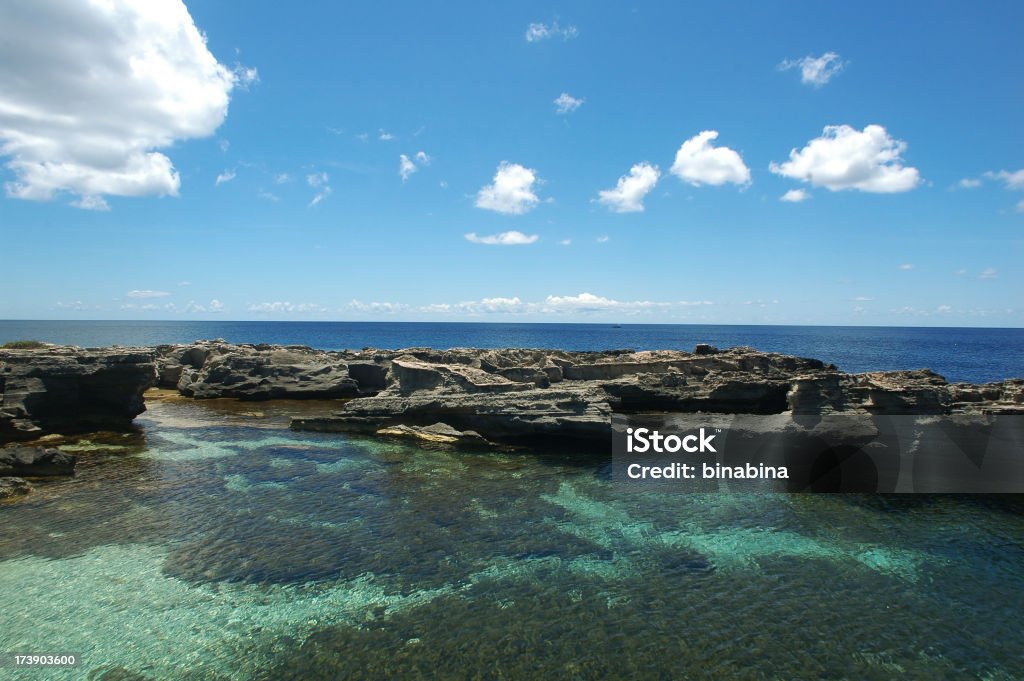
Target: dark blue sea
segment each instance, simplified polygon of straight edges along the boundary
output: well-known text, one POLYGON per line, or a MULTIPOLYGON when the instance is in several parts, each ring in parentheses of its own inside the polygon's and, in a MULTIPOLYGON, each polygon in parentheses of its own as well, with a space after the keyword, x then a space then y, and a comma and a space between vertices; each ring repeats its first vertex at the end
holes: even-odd
POLYGON ((619 326, 604 324, 377 322, 193 321, 32 321, 0 320, 0 343, 29 339, 91 347, 119 344, 147 346, 219 338, 238 343, 299 344, 330 350, 372 347, 387 349, 420 346, 439 348, 464 347, 522 347, 576 350, 637 349, 692 349, 697 343, 709 343, 721 348, 744 345, 762 350, 822 359, 848 372, 929 368, 953 382, 988 382, 1024 376, 1024 329, 1000 328, 960 328, 626 324, 619 326))

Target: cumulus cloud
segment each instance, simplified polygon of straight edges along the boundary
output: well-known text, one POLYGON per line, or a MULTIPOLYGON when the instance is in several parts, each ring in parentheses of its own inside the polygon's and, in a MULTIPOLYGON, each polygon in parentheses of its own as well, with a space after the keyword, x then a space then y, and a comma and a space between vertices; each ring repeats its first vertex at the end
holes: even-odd
POLYGON ((812 197, 810 195, 805 189, 794 189, 786 192, 780 197, 780 201, 787 202, 797 203, 805 201, 812 197))
POLYGON ((498 167, 492 183, 481 188, 478 192, 475 205, 479 208, 507 214, 522 214, 531 210, 540 202, 532 187, 537 181, 536 171, 517 164, 511 164, 503 160, 498 167))
POLYGON ((719 133, 713 130, 706 130, 685 141, 677 152, 671 172, 684 181, 696 187, 704 184, 719 186, 728 183, 746 185, 751 182, 749 169, 743 161, 739 153, 728 147, 714 147, 711 142, 718 137, 719 133))
POLYGON ((559 241, 559 245, 566 246, 571 246, 572 244, 572 240, 567 238, 568 239, 563 239, 559 241))
POLYGON ((563 91, 554 101, 556 109, 556 113, 562 115, 568 114, 573 112, 581 106, 586 100, 582 98, 576 98, 563 91))
POLYGON ((290 182, 292 178, 289 173, 283 172, 275 175, 273 180, 276 185, 284 184, 290 182))
POLYGON ((606 206, 611 210, 619 213, 640 212, 644 210, 643 199, 656 185, 660 177, 660 172, 657 166, 644 162, 632 166, 629 174, 620 177, 615 188, 600 191, 598 202, 606 206))
POLYGON ((79 197, 75 204, 83 208, 105 208, 104 196, 178 195, 181 180, 170 158, 157 150, 171 147, 176 141, 211 136, 226 118, 231 90, 257 80, 257 71, 243 67, 232 69, 216 61, 181 0, 67 2, 63 0, 34 0, 30 2, 0 3, 0 118, 0 151, 15 179, 5 185, 8 196, 33 200, 51 200, 63 191, 79 197))
POLYGON ((998 271, 994 268, 987 268, 981 272, 978 279, 996 279, 998 276, 998 271))
POLYGON ((899 264, 898 269, 904 271, 908 271, 914 269, 914 265, 910 263, 899 264))
POLYGON ((578 36, 578 30, 576 26, 572 25, 563 28, 556 19, 550 25, 543 23, 531 23, 525 33, 526 42, 538 42, 553 38, 560 38, 566 41, 574 38, 578 36))
POLYGON ((308 185, 313 188, 316 192, 308 205, 311 207, 315 206, 328 197, 332 192, 329 182, 329 175, 325 172, 321 171, 316 173, 308 174, 306 178, 308 185))
POLYGON ((217 175, 215 182, 215 186, 218 186, 224 183, 229 182, 236 178, 236 172, 233 170, 225 170, 225 171, 217 175))
POLYGON ((608 235, 601 235, 596 238, 595 242, 601 244, 609 242, 610 238, 608 235))
POLYGON ((956 186, 961 189, 972 189, 980 187, 982 184, 982 180, 977 178, 963 178, 958 182, 956 186))
POLYGON ((826 188, 832 191, 853 190, 875 193, 896 193, 912 190, 922 182, 917 168, 903 166, 902 155, 907 146, 905 142, 892 138, 881 125, 869 125, 860 131, 848 125, 825 126, 822 136, 809 141, 804 148, 790 150, 789 161, 779 164, 772 161, 770 169, 773 173, 826 188))
POLYGON ((131 290, 125 295, 130 298, 143 299, 166 297, 171 295, 169 292, 156 290, 131 290))
POLYGON ((1024 169, 1012 172, 1011 171, 1001 170, 997 172, 986 172, 984 177, 1003 182, 1007 189, 1016 190, 1024 190, 1024 169))
POLYGON ((464 235, 465 239, 473 243, 489 245, 500 245, 504 246, 513 245, 528 245, 534 243, 539 239, 539 235, 527 235, 518 231, 513 230, 492 235, 480 236, 473 232, 468 233, 464 235))
POLYGON ((387 132, 383 129, 379 129, 378 139, 382 141, 390 141, 396 138, 392 133, 387 132))
POLYGON ((779 70, 799 69, 802 83, 820 87, 826 84, 837 74, 842 70, 846 63, 835 52, 828 52, 818 57, 808 55, 800 59, 790 60, 784 60, 779 66, 779 70))

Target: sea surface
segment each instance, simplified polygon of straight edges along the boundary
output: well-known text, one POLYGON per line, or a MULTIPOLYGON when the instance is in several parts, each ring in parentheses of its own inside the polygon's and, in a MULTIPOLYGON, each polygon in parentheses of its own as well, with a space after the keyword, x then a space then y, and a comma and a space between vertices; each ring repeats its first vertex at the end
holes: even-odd
POLYGON ((287 417, 329 408, 321 403, 194 402, 168 395, 152 397, 135 433, 87 435, 57 443, 82 458, 75 478, 39 484, 28 498, 0 506, 0 651, 75 654, 80 664, 75 669, 0 669, 3 679, 201 680, 444 679, 969 679, 1007 681, 1024 677, 1024 498, 1018 496, 903 496, 627 493, 612 483, 603 456, 552 452, 468 453, 344 435, 291 432, 287 417))
POLYGON ((708 343, 722 348, 743 345, 763 350, 820 359, 849 372, 930 368, 953 382, 988 382, 1024 376, 1024 329, 973 328, 771 326, 707 325, 574 324, 341 322, 24 321, 0 320, 0 343, 30 339, 89 347, 116 345, 152 345, 218 338, 238 343, 299 344, 330 350, 369 348, 395 349, 406 347, 521 347, 581 350, 634 349, 638 350, 669 349, 691 350, 697 343, 708 343))

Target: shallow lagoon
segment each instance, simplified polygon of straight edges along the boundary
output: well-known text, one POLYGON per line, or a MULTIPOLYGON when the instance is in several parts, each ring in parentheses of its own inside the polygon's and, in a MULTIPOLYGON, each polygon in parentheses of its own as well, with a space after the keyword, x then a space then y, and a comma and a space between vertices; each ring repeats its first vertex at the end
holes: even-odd
POLYGON ((67 443, 82 459, 76 479, 37 486, 30 498, 0 507, 0 651, 76 652, 83 666, 69 670, 2 670, 8 679, 111 679, 522 678, 688 678, 1015 679, 1024 677, 1024 500, 1018 497, 637 494, 616 489, 608 478, 608 462, 575 454, 463 453, 339 435, 288 432, 286 406, 203 403, 152 399, 137 434, 92 436, 67 443))

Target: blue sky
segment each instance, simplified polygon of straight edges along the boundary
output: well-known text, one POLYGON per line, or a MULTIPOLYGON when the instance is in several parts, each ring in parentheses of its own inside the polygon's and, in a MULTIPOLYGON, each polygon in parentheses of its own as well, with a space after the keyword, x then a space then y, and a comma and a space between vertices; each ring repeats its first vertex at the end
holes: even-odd
POLYGON ((973 326, 1024 326, 1024 135, 1024 54, 1018 45, 1024 10, 1020 3, 784 3, 394 3, 384 7, 353 3, 187 2, 124 3, 41 0, 0 10, 0 245, 8 287, 0 300, 0 318, 578 321, 973 326))

